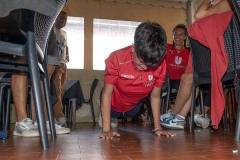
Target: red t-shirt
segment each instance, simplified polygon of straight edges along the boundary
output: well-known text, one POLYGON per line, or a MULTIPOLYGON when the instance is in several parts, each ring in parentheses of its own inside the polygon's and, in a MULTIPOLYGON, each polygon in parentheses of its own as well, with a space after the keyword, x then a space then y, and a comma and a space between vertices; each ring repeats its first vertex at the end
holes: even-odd
POLYGON ((166 58, 167 67, 170 79, 174 79, 173 80, 177 79, 181 79, 182 74, 186 73, 185 72, 186 67, 188 63, 188 59, 190 54, 190 50, 191 49, 187 48, 180 50, 176 49, 172 44, 168 44, 167 47, 166 51, 166 55, 165 60, 166 58))
POLYGON ((111 105, 113 110, 119 112, 126 112, 130 110, 136 106, 142 99, 149 95, 152 90, 154 86, 159 87, 163 84, 165 80, 166 70, 166 65, 165 60, 156 68, 149 68, 146 70, 136 70, 132 58, 132 50, 131 45, 127 47, 123 48, 112 53, 110 55, 105 61, 106 65, 105 73, 104 77, 105 83, 114 85, 114 89, 113 89, 111 105))

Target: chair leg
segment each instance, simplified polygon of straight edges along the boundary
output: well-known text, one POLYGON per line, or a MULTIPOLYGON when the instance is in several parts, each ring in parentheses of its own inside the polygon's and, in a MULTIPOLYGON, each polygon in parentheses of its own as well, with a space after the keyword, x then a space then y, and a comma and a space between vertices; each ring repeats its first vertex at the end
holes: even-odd
POLYGON ((0 126, 3 126, 4 128, 4 107, 3 103, 4 99, 4 94, 5 86, 7 86, 3 83, 0 84, 1 85, 0 88, 0 114, 1 114, 0 118, 0 122, 1 122, 0 126))
POLYGON ((90 99, 90 104, 92 115, 93 122, 93 126, 97 125, 96 124, 94 111, 93 104, 93 103, 90 99))
POLYGON ((237 107, 235 95, 235 89, 233 86, 231 89, 230 95, 231 93, 231 101, 232 105, 233 119, 236 120, 237 114, 236 116, 237 112, 237 107))
POLYGON ((77 100, 78 99, 74 98, 72 100, 71 112, 72 110, 72 117, 71 122, 72 120, 72 125, 75 126, 76 122, 76 106, 77 100))
POLYGON ((227 94, 228 93, 224 92, 225 102, 225 107, 222 117, 222 122, 224 130, 227 130, 227 109, 226 111, 227 103, 227 94))
POLYGON ((235 139, 236 141, 240 141, 240 114, 239 116, 240 112, 240 98, 239 100, 240 96, 240 89, 239 91, 240 87, 239 89, 240 84, 240 80, 236 80, 237 86, 236 84, 235 92, 237 92, 237 94, 235 94, 239 97, 236 97, 237 105, 238 103, 237 110, 236 124, 235 131, 235 139))
POLYGON ((75 98, 73 98, 69 100, 68 111, 68 116, 69 124, 73 125, 73 127, 76 123, 76 107, 77 99, 75 98))
POLYGON ((228 112, 227 112, 229 115, 229 120, 230 124, 232 124, 234 119, 235 119, 234 116, 234 111, 233 107, 234 109, 233 102, 232 93, 230 92, 232 92, 230 88, 230 90, 227 98, 227 102, 228 106, 227 104, 226 108, 228 112))
POLYGON ((205 117, 204 108, 203 95, 203 90, 200 89, 199 93, 200 97, 200 104, 201 112, 203 115, 203 117, 205 117))
POLYGON ((4 131, 7 131, 8 129, 9 122, 10 108, 11 94, 11 89, 10 86, 7 90, 7 95, 6 110, 6 115, 5 120, 4 131))
POLYGON ((165 113, 169 110, 169 106, 170 92, 170 88, 169 90, 166 97, 166 104, 165 113))
POLYGON ((71 122, 72 119, 72 115, 71 108, 72 107, 71 103, 72 103, 71 99, 68 100, 67 111, 67 116, 69 124, 70 125, 72 124, 72 120, 71 122))
MULTIPOLYGON (((56 133, 55 125, 54 120, 54 116, 53 109, 52 105, 50 92, 49 87, 50 89, 49 85, 49 81, 47 75, 47 73, 44 73, 43 77, 41 78, 43 78, 43 82, 45 95, 46 102, 48 114, 50 128, 51 130, 51 135, 52 139, 56 139, 57 138, 56 133)), ((46 69, 45 70, 46 72, 46 69)))
POLYGON ((47 134, 46 123, 44 116, 43 101, 41 92, 39 72, 38 63, 35 40, 34 35, 34 33, 29 31, 27 34, 28 46, 27 44, 28 59, 29 71, 31 82, 33 89, 33 93, 36 110, 36 112, 38 123, 39 124, 38 127, 40 135, 42 148, 45 150, 45 149, 49 148, 48 138, 47 134))
POLYGON ((192 132, 193 130, 194 116, 195 101, 196 93, 196 88, 194 84, 193 85, 192 90, 192 94, 191 109, 190 122, 189 127, 189 131, 192 132))
POLYGON ((165 106, 165 98, 162 98, 161 101, 161 114, 164 114, 165 112, 165 108, 164 110, 165 106))

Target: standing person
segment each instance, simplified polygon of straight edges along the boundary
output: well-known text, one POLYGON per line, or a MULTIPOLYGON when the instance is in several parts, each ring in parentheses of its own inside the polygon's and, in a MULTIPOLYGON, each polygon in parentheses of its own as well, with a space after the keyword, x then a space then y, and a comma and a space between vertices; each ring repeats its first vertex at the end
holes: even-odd
POLYGON ((163 130, 162 130, 159 119, 160 117, 160 93, 162 84, 165 80, 166 68, 166 64, 164 59, 166 47, 166 35, 164 29, 157 23, 147 21, 140 24, 135 31, 134 42, 132 45, 113 52, 105 61, 106 65, 104 80, 105 81, 102 93, 101 109, 102 117, 102 133, 98 138, 107 139, 111 139, 115 136, 121 136, 117 131, 112 131, 110 126, 111 118, 118 118, 119 116, 132 117, 140 110, 141 105, 140 101, 150 94, 150 99, 154 122, 154 127, 153 132, 158 136, 163 135, 169 137, 175 136, 176 135, 163 130))
MULTIPOLYGON (((187 67, 184 74, 182 75, 179 90, 176 99, 174 107, 172 111, 165 114, 161 116, 160 120, 162 125, 168 128, 173 129, 184 129, 185 118, 189 112, 191 107, 191 92, 193 81, 192 59, 192 58, 190 56, 187 67)), ((202 1, 197 10, 194 16, 195 20, 201 19, 214 14, 219 14, 227 11, 231 11, 230 5, 229 4, 227 0, 216 0, 212 1, 206 0, 202 0, 202 1)), ((219 25, 224 23, 221 23, 226 20, 221 18, 222 22, 219 22, 219 25)), ((218 106, 213 106, 211 101, 211 108, 216 107, 218 106)), ((222 25, 217 27, 222 28, 222 25)), ((195 121, 197 118, 199 117, 195 117, 195 121)))
POLYGON ((55 22, 54 29, 53 27, 56 36, 57 42, 58 51, 59 55, 59 65, 55 67, 55 72, 54 70, 53 78, 56 90, 57 98, 57 102, 53 105, 54 113, 55 117, 58 122, 59 125, 62 126, 66 127, 67 126, 66 121, 66 119, 64 115, 63 110, 62 98, 64 94, 65 90, 66 83, 67 77, 67 68, 66 63, 69 62, 69 58, 67 42, 67 36, 65 31, 61 29, 66 25, 67 19, 67 13, 63 11, 61 11, 55 22))
POLYGON ((183 73, 184 74, 188 61, 188 60, 190 53, 190 49, 186 46, 187 32, 187 27, 183 24, 179 24, 175 26, 172 32, 173 40, 173 44, 169 44, 167 45, 166 54, 165 61, 166 59, 167 68, 169 76, 171 89, 172 88, 178 90, 180 84, 180 80, 183 73))

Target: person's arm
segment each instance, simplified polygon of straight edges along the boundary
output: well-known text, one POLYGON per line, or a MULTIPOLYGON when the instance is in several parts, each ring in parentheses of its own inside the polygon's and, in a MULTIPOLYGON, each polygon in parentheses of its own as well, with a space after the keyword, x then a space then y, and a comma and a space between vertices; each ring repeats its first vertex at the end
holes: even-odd
POLYGON ((228 2, 228 0, 202 0, 202 2, 199 6, 194 16, 195 19, 197 20, 211 15, 214 14, 222 13, 227 11, 231 11, 231 8, 228 2))
POLYGON ((176 135, 169 132, 162 130, 160 123, 160 96, 161 88, 157 87, 154 87, 151 93, 150 97, 152 112, 153 116, 154 126, 153 132, 158 136, 165 135, 163 136, 171 137, 176 135))
POLYGON ((102 95, 101 110, 102 114, 103 132, 110 132, 111 128, 110 130, 110 124, 111 120, 110 116, 111 106, 111 100, 113 89, 114 86, 110 84, 107 84, 105 83, 102 93, 102 95))
POLYGON ((102 95, 101 107, 102 121, 102 133, 99 137, 99 138, 106 139, 111 139, 115 136, 120 136, 120 134, 116 132, 112 131, 111 130, 110 126, 111 120, 111 114, 110 116, 111 110, 111 101, 113 89, 114 85, 109 84, 105 83, 103 88, 102 95))

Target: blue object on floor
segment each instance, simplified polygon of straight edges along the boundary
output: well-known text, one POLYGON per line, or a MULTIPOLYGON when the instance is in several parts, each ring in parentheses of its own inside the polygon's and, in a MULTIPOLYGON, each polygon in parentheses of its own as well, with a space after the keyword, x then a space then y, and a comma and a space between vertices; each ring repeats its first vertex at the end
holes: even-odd
POLYGON ((0 131, 0 139, 3 140, 8 138, 8 131, 0 131))

